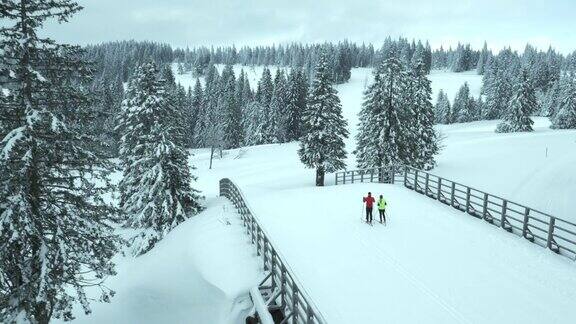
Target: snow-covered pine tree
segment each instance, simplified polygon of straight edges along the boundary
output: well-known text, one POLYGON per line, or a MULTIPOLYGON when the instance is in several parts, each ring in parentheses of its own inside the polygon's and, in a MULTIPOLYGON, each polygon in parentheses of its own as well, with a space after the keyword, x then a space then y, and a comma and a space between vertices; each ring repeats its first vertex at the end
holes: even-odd
POLYGON ((157 66, 153 63, 147 63, 139 67, 129 85, 118 121, 123 130, 121 141, 120 154, 124 168, 124 176, 120 184, 121 197, 120 206, 128 217, 125 226, 137 229, 132 241, 132 250, 135 255, 146 253, 171 230, 191 216, 201 211, 200 196, 190 186, 195 177, 191 175, 187 162, 188 153, 176 140, 181 134, 182 130, 172 117, 178 112, 167 97, 164 80, 159 78, 157 66))
POLYGON ((488 50, 486 41, 485 41, 482 49, 480 53, 476 68, 477 70, 477 74, 482 75, 484 74, 486 66, 486 64, 488 60, 492 53, 488 50))
POLYGON ((345 168, 345 161, 346 155, 344 139, 348 137, 347 123, 342 114, 341 104, 336 91, 332 86, 330 72, 325 54, 321 54, 317 64, 315 77, 311 86, 306 108, 302 114, 303 128, 303 134, 298 152, 301 161, 307 167, 316 169, 316 186, 324 186, 324 176, 326 172, 332 172, 345 168))
POLYGON ((485 96, 485 110, 482 114, 483 119, 489 119, 489 120, 501 118, 503 114, 507 109, 509 103, 513 92, 513 87, 520 70, 520 61, 517 54, 507 47, 501 51, 496 57, 490 59, 483 78, 483 85, 482 92, 485 96))
POLYGON ((562 77, 561 82, 563 84, 558 109, 555 115, 551 118, 552 122, 551 128, 556 129, 576 129, 576 79, 574 73, 570 73, 562 77))
POLYGON ((553 118, 557 113, 560 102, 560 98, 563 92, 562 89, 562 82, 559 80, 554 82, 546 92, 542 94, 541 98, 542 98, 540 106, 541 106, 539 115, 553 118))
POLYGON ((515 85, 512 98, 507 109, 503 115, 502 121, 497 125, 496 132, 500 133, 517 132, 525 132, 532 131, 533 120, 529 116, 537 110, 537 103, 534 89, 528 76, 528 72, 523 69, 516 85, 515 85))
POLYGON ((262 106, 267 107, 269 106, 271 101, 274 87, 270 71, 268 68, 264 68, 262 75, 259 81, 256 93, 255 98, 262 106))
POLYGON ((227 65, 222 74, 221 82, 221 89, 220 93, 221 97, 219 101, 219 111, 221 111, 222 117, 220 123, 223 133, 223 149, 229 149, 238 148, 243 141, 242 118, 242 112, 236 96, 236 83, 232 67, 233 66, 227 65))
POLYGON ((288 93, 287 95, 288 88, 287 81, 283 71, 278 69, 274 79, 274 89, 272 95, 267 123, 268 135, 272 143, 273 142, 283 143, 287 141, 288 113, 287 111, 288 99, 288 93))
POLYGON ((453 122, 460 123, 469 122, 475 120, 476 116, 478 115, 476 111, 476 106, 473 99, 470 95, 470 90, 466 81, 461 87, 458 92, 454 100, 454 103, 452 107, 453 115, 453 122))
POLYGON ((199 134, 203 142, 203 146, 212 148, 213 150, 217 148, 222 148, 223 144, 223 128, 221 122, 222 118, 223 120, 220 101, 222 97, 221 93, 222 87, 221 77, 213 64, 208 69, 205 81, 204 100, 204 121, 205 129, 203 134, 199 134))
POLYGON ((193 147, 203 147, 205 144, 205 140, 203 137, 206 133, 207 124, 206 126, 207 119, 206 106, 204 102, 204 92, 201 85, 199 79, 197 79, 194 88, 192 95, 191 102, 191 109, 194 113, 195 117, 195 121, 192 127, 194 127, 192 132, 193 136, 192 143, 193 141, 193 147))
POLYGON ((441 89, 438 95, 437 101, 435 107, 435 119, 436 123, 441 124, 451 124, 452 120, 451 106, 448 98, 444 91, 441 89))
POLYGON ((302 123, 301 117, 302 113, 306 107, 306 99, 308 91, 308 82, 303 72, 299 69, 292 69, 288 81, 287 106, 286 110, 287 118, 287 141, 292 141, 297 140, 301 137, 302 133, 301 127, 302 123))
POLYGON ((261 105, 258 101, 250 101, 245 107, 243 114, 245 116, 244 120, 245 140, 245 145, 260 145, 266 143, 265 125, 267 109, 261 105))
POLYGON ((0 30, 0 89, 9 89, 9 94, 3 98, 1 118, 11 117, 10 123, 3 123, 0 157, 0 323, 32 323, 47 324, 53 319, 72 320, 72 308, 78 303, 86 313, 90 312, 89 301, 84 290, 87 286, 99 286, 102 292, 101 300, 108 301, 114 293, 103 285, 104 278, 116 274, 111 259, 117 251, 119 240, 112 227, 117 218, 117 210, 103 201, 102 194, 111 191, 108 176, 113 166, 94 148, 99 140, 80 126, 89 122, 90 104, 87 90, 90 69, 83 60, 83 52, 79 47, 57 43, 38 35, 42 24, 50 19, 65 22, 82 8, 72 1, 32 0, 25 1, 5 0, 0 3, 0 12, 3 21, 0 30))
POLYGON ((336 50, 337 51, 336 56, 334 63, 334 68, 333 81, 335 84, 339 84, 347 82, 350 78, 351 74, 352 63, 351 52, 349 43, 346 41, 342 43, 339 43, 336 50))
POLYGON ((359 131, 356 137, 357 147, 355 151, 358 167, 363 169, 380 167, 404 162, 402 156, 406 149, 403 142, 403 137, 406 131, 399 118, 406 104, 405 99, 408 86, 408 76, 399 60, 393 57, 383 61, 374 72, 374 83, 369 86, 364 94, 364 99, 359 116, 359 131))
POLYGON ((409 139, 406 144, 411 148, 409 165, 420 169, 431 170, 436 164, 434 157, 439 151, 438 141, 436 133, 433 128, 434 122, 434 108, 431 102, 431 96, 432 92, 430 80, 426 77, 426 66, 422 60, 413 67, 411 84, 410 88, 411 90, 406 101, 410 102, 412 118, 407 124, 409 130, 408 135, 409 139))

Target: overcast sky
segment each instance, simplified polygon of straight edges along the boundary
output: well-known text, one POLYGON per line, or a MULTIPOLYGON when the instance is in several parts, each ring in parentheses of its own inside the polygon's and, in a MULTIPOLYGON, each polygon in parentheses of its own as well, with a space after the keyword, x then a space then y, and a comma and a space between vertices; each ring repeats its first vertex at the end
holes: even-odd
POLYGON ((374 0, 294 0, 290 1, 254 0, 78 0, 86 8, 66 25, 50 24, 46 26, 50 36, 60 41, 84 44, 97 43, 105 41, 131 39, 161 41, 180 47, 202 45, 246 45, 284 43, 295 41, 310 42, 349 40, 359 42, 370 42, 379 45, 386 36, 400 36, 430 41, 432 47, 455 45, 458 41, 469 42, 477 48, 486 40, 491 48, 496 49, 509 45, 520 50, 529 42, 543 49, 551 45, 563 53, 571 52, 576 49, 576 0, 393 0, 380 1, 374 0))

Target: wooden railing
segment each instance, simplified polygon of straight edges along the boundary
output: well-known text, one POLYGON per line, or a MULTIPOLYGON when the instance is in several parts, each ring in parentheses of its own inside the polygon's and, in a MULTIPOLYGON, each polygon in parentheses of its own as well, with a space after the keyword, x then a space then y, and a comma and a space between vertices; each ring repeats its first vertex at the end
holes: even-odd
POLYGON ((549 249, 561 255, 576 259, 576 224, 523 205, 447 179, 412 167, 395 165, 381 168, 336 172, 335 177, 335 184, 342 184, 360 182, 400 183, 406 187, 473 216, 484 220, 488 223, 499 227, 511 233, 519 235, 532 242, 549 249))
POLYGON ((243 195, 236 185, 228 178, 220 180, 220 195, 229 199, 234 205, 239 213, 251 242, 255 245, 257 255, 262 258, 262 263, 266 276, 259 285, 258 289, 270 313, 281 311, 282 316, 281 323, 318 324, 325 324, 326 322, 296 279, 271 242, 268 236, 262 228, 249 208, 243 195))

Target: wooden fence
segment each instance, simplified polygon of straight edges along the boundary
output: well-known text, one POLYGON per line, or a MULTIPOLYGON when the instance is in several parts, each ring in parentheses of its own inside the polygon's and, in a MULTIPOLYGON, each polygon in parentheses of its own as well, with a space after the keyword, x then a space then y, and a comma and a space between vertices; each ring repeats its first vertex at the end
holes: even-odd
POLYGON ((407 166, 396 165, 379 168, 338 172, 335 175, 335 185, 359 182, 400 183, 406 187, 487 222, 511 233, 517 234, 534 243, 547 248, 561 255, 576 259, 576 224, 572 222, 555 217, 537 210, 459 183, 407 166))
POLYGON ((321 314, 313 304, 275 248, 249 208, 240 190, 230 179, 225 178, 220 180, 220 195, 229 199, 234 205, 240 215, 251 241, 255 245, 257 255, 261 257, 263 266, 266 276, 259 285, 258 289, 270 313, 281 311, 282 318, 276 320, 281 323, 306 324, 326 324, 321 314))

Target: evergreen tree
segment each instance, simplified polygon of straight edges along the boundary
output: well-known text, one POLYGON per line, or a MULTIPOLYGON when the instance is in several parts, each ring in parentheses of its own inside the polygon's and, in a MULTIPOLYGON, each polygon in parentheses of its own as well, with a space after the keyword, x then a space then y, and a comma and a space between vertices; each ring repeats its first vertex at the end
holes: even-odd
POLYGON ((576 79, 573 74, 569 74, 561 79, 564 84, 561 98, 559 104, 558 110, 556 114, 552 117, 552 123, 551 128, 558 129, 572 129, 576 128, 576 79))
POLYGON ((484 45, 480 53, 476 68, 479 75, 483 75, 485 72, 486 65, 490 56, 491 56, 491 52, 488 50, 486 41, 485 43, 484 41, 484 45))
POLYGON ((502 133, 503 132, 521 132, 532 131, 533 122, 529 116, 537 110, 537 103, 533 86, 528 77, 527 71, 522 70, 521 75, 515 87, 513 96, 505 113, 501 123, 497 125, 496 132, 502 133))
POLYGON ((340 101, 337 95, 337 91, 332 87, 326 55, 321 55, 316 70, 315 78, 311 86, 310 93, 307 104, 302 116, 303 124, 303 132, 298 153, 303 164, 308 167, 316 169, 316 186, 324 186, 324 176, 326 172, 332 172, 345 168, 344 158, 346 158, 345 145, 343 139, 349 137, 346 128, 347 122, 342 116, 342 111, 340 101))
POLYGON ((176 109, 167 97, 165 80, 158 77, 158 69, 154 63, 148 63, 141 66, 130 83, 118 122, 123 128, 120 153, 124 168, 124 177, 120 183, 121 198, 120 206, 128 217, 125 225, 138 230, 132 239, 133 254, 139 255, 147 252, 171 230, 191 216, 200 211, 199 197, 196 190, 190 188, 190 183, 196 178, 191 175, 187 162, 188 155, 185 149, 176 140, 181 134, 182 130, 171 117, 176 114, 176 109))
POLYGON ((223 119, 221 120, 223 131, 223 148, 226 149, 238 148, 243 141, 242 118, 242 112, 236 96, 236 85, 234 76, 231 66, 227 66, 222 76, 222 84, 220 104, 222 106, 218 109, 222 112, 223 119))
POLYGON ((265 144, 267 139, 265 132, 265 126, 266 116, 265 116, 267 109, 261 105, 258 101, 252 101, 246 105, 243 114, 245 116, 244 121, 245 123, 243 128, 245 131, 245 145, 256 145, 265 144))
POLYGON ((413 71, 411 89, 407 100, 411 102, 411 119, 413 122, 407 123, 409 128, 407 145, 411 146, 410 151, 410 165, 420 169, 431 170, 436 164, 434 157, 439 151, 437 136, 433 128, 434 120, 434 109, 431 100, 431 82, 426 76, 427 73, 425 63, 422 61, 416 63, 413 71))
POLYGON ((222 78, 218 73, 214 65, 211 65, 208 69, 205 81, 204 101, 203 102, 204 119, 202 123, 205 127, 204 132, 199 134, 198 137, 203 147, 221 148, 223 145, 223 128, 221 122, 223 118, 221 108, 222 78))
POLYGON ((287 141, 288 116, 287 109, 288 101, 287 86, 287 82, 283 72, 278 68, 274 81, 274 88, 271 100, 268 118, 267 122, 269 138, 271 142, 278 142, 282 143, 287 141))
POLYGON ((0 323, 48 323, 53 319, 71 320, 73 306, 79 303, 86 313, 90 313, 89 302, 84 290, 87 286, 99 286, 102 292, 101 300, 108 302, 113 293, 103 285, 104 278, 116 274, 111 259, 117 251, 118 237, 114 235, 112 226, 116 220, 117 210, 103 201, 102 195, 112 190, 107 177, 113 168, 96 147, 100 146, 99 139, 82 127, 91 121, 90 97, 87 93, 90 69, 84 61, 81 49, 76 46, 58 44, 52 40, 39 37, 40 27, 50 19, 65 22, 82 8, 72 1, 29 0, 25 1, 5 0, 0 3, 0 11, 3 21, 0 31, 0 91, 4 92, 1 117, 3 138, 0 145, 0 323))
POLYGON ((271 101, 274 87, 270 71, 268 68, 264 68, 262 76, 259 81, 257 89, 255 98, 262 106, 267 107, 269 106, 271 101))
POLYGON ((206 133, 207 124, 205 124, 207 121, 207 113, 205 109, 206 107, 204 100, 204 92, 200 82, 197 78, 194 88, 191 101, 191 108, 195 117, 195 123, 190 125, 193 127, 193 138, 192 142, 194 147, 202 147, 205 142, 203 137, 206 133))
POLYGON ((360 121, 358 133, 356 137, 357 147, 355 151, 358 167, 362 169, 380 167, 404 162, 402 158, 406 149, 403 142, 406 131, 400 121, 400 117, 406 104, 406 93, 408 86, 408 77, 399 60, 393 57, 383 61, 374 74, 374 83, 369 86, 364 95, 364 99, 359 116, 360 121))
POLYGON ((506 110, 510 101, 513 92, 513 88, 520 70, 520 61, 516 53, 507 48, 501 51, 498 55, 489 61, 483 79, 483 85, 482 92, 485 96, 486 100, 485 105, 486 110, 482 112, 483 119, 496 119, 501 118, 503 114, 506 110))
POLYGON ((448 124, 452 123, 453 119, 452 117, 451 106, 447 96, 442 89, 440 90, 435 108, 435 119, 436 123, 441 124, 448 124))
POLYGON ((301 117, 302 113, 306 107, 306 98, 308 91, 308 82, 303 72, 299 70, 292 70, 289 77, 288 84, 286 116, 287 122, 287 141, 292 141, 297 140, 301 137, 302 133, 301 125, 302 123, 301 117))
POLYGON ((468 84, 464 83, 459 90, 455 98, 454 103, 452 108, 453 112, 453 122, 460 123, 469 122, 475 120, 477 115, 476 108, 473 98, 470 96, 470 92, 468 84))

